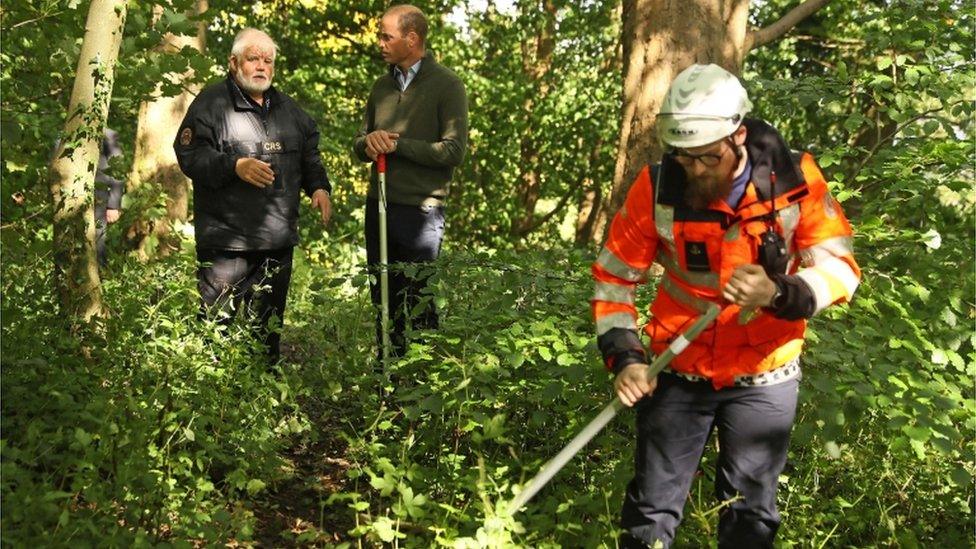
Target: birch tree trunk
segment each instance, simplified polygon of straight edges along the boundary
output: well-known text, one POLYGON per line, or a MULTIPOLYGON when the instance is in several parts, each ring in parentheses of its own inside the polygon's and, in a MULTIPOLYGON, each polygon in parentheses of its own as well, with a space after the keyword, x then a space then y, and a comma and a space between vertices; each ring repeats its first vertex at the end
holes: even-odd
MULTIPOLYGON (((181 94, 174 97, 163 97, 158 89, 151 100, 143 101, 140 106, 133 164, 128 182, 130 192, 143 187, 143 193, 165 197, 165 211, 161 216, 153 218, 141 216, 129 231, 129 239, 133 241, 138 257, 143 260, 159 255, 165 255, 179 247, 179 240, 173 233, 174 224, 186 220, 188 216, 189 182, 179 168, 172 144, 181 122, 198 89, 185 89, 181 94)), ((205 24, 200 22, 195 36, 177 36, 167 33, 158 49, 164 53, 171 54, 178 52, 185 46, 190 46, 202 52, 205 47, 205 24)), ((200 14, 208 9, 208 0, 196 0, 195 13, 200 14)), ((182 80, 191 80, 193 71, 172 77, 182 80)), ((163 7, 157 6, 156 11, 161 15, 163 7)))
POLYGON ((54 265, 62 313, 68 316, 74 324, 82 324, 103 313, 101 291, 94 243, 95 231, 93 204, 95 173, 114 80, 114 72, 123 32, 127 6, 125 0, 93 0, 90 6, 66 122, 51 169, 51 190, 53 203, 54 265))

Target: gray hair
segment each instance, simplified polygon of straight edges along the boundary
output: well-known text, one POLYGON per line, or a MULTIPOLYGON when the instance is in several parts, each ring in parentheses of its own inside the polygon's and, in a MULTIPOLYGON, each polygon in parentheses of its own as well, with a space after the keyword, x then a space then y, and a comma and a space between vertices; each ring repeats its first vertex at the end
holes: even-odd
POLYGON ((274 41, 267 33, 255 28, 245 28, 236 35, 232 46, 231 55, 240 59, 248 47, 256 46, 261 42, 266 42, 272 46, 272 57, 276 57, 278 47, 274 41))

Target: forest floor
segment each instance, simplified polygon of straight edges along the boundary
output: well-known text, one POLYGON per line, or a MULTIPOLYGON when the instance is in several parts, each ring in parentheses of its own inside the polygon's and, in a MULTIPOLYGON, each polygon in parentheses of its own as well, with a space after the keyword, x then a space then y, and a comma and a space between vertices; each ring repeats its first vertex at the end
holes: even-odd
MULTIPOLYGON (((299 397, 302 410, 315 432, 315 436, 298 438, 293 445, 284 450, 281 456, 286 464, 282 471, 282 477, 272 484, 262 497, 254 501, 252 510, 256 520, 255 541, 265 547, 329 545, 348 541, 348 531, 355 527, 348 514, 336 515, 325 509, 325 503, 330 495, 344 492, 348 487, 347 472, 352 465, 346 458, 348 446, 336 425, 345 419, 336 414, 340 411, 316 394, 299 397)), ((309 362, 308 349, 295 345, 290 345, 285 341, 282 350, 285 361, 300 364, 309 362)))

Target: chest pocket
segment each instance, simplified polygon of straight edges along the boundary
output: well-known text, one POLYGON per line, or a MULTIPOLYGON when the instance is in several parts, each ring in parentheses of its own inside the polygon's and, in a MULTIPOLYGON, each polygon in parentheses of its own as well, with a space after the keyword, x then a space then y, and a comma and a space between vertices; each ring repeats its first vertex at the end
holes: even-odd
POLYGON ((283 136, 279 138, 269 138, 259 144, 264 157, 269 159, 275 174, 275 180, 274 187, 276 191, 290 190, 296 193, 301 183, 301 140, 296 136, 283 136))
POLYGON ((274 182, 270 189, 276 192, 284 192, 288 187, 300 185, 301 163, 301 141, 296 137, 286 137, 282 139, 247 140, 225 142, 224 148, 228 153, 250 158, 255 158, 270 164, 271 168, 275 175, 274 182))

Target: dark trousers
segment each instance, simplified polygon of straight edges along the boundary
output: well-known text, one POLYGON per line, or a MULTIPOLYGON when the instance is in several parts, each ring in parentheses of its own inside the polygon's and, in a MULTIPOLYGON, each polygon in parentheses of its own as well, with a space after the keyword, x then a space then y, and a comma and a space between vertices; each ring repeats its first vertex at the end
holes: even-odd
MULTIPOLYGON (((388 261, 392 265, 389 271, 389 300, 391 324, 390 337, 394 356, 402 355, 406 347, 406 334, 408 317, 414 329, 432 329, 438 327, 438 316, 433 302, 428 298, 420 310, 415 311, 425 295, 431 271, 423 266, 415 272, 408 273, 392 264, 401 263, 428 263, 434 261, 439 255, 445 227, 443 208, 434 206, 415 206, 387 203, 387 216, 388 261)), ((378 201, 369 198, 366 204, 365 227, 368 268, 376 280, 371 286, 372 301, 377 307, 376 334, 381 356, 382 351, 381 304, 378 201)))
POLYGON ((100 266, 104 268, 107 264, 106 237, 107 225, 107 207, 104 202, 100 202, 96 201, 94 208, 94 213, 96 233, 95 243, 97 259, 100 266))
POLYGON ((263 337, 268 349, 269 360, 273 363, 280 357, 280 334, 278 330, 268 330, 270 318, 276 317, 283 322, 289 285, 292 272, 293 247, 283 249, 266 251, 241 251, 197 249, 198 266, 197 279, 201 302, 201 315, 219 315, 219 322, 229 324, 237 313, 248 315, 254 329, 263 337))
POLYGON ((665 548, 670 546, 683 513, 693 478, 713 428, 717 428, 719 447, 714 494, 721 503, 738 497, 719 513, 719 548, 771 548, 780 520, 776 504, 777 480, 785 465, 790 434, 795 415, 799 378, 767 387, 730 387, 716 392, 708 382, 693 382, 665 373, 659 376, 657 391, 637 404, 637 442, 634 479, 628 484, 622 511, 623 547, 643 546, 633 538, 651 546, 659 539, 665 548))

